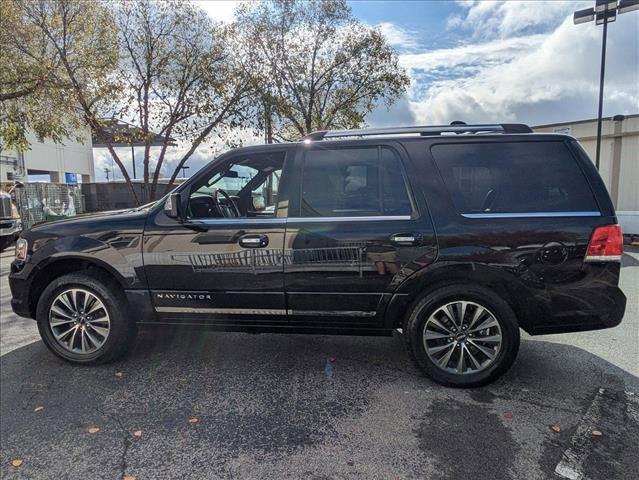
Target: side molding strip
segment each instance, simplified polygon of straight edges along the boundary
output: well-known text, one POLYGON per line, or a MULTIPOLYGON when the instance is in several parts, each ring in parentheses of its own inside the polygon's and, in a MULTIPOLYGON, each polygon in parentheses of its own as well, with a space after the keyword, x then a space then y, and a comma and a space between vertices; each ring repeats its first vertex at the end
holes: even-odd
POLYGON ((571 212, 565 211, 567 212, 527 212, 515 213, 517 212, 509 213, 465 213, 460 215, 464 217, 476 219, 487 218, 532 218, 555 217, 600 217, 601 213, 597 211, 575 211, 571 212))
POLYGON ((185 313, 208 314, 254 315, 295 315, 318 316, 336 316, 359 317, 373 317, 378 313, 375 311, 340 311, 328 310, 329 311, 316 310, 254 309, 244 308, 205 308, 183 307, 171 307, 161 306, 156 308, 157 313, 185 313))
POLYGON ((182 307, 156 307, 156 311, 160 313, 187 313, 210 314, 229 314, 252 315, 285 315, 287 312, 283 309, 256 309, 234 308, 204 308, 182 307))

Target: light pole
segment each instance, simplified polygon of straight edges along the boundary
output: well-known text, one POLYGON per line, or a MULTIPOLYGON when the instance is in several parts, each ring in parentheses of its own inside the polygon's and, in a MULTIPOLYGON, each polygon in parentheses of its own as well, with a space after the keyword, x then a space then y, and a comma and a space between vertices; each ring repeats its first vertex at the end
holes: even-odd
POLYGON ((190 166, 183 166, 181 167, 182 171, 182 177, 185 178, 187 177, 185 177, 186 173, 186 170, 190 168, 190 166))
POLYGON ((596 25, 603 25, 603 31, 601 61, 597 127, 597 133, 596 156, 595 162, 597 170, 599 170, 600 164, 603 97, 605 70, 606 48, 607 34, 607 24, 616 21, 617 14, 622 14, 631 11, 639 9, 639 0, 596 0, 595 7, 581 10, 574 12, 574 24, 586 23, 595 20, 596 25))
POLYGON ((136 170, 135 155, 134 146, 132 142, 131 146, 132 162, 132 168, 133 178, 136 179, 136 170))

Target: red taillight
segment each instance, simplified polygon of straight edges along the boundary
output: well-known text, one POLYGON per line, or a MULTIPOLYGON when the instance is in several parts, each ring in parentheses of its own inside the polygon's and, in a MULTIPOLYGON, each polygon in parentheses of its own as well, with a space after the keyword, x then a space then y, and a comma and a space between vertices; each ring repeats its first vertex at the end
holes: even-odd
POLYGON ((586 254, 585 261, 595 262, 606 261, 620 261, 623 250, 623 240, 622 231, 620 225, 607 225, 595 228, 590 239, 586 254))

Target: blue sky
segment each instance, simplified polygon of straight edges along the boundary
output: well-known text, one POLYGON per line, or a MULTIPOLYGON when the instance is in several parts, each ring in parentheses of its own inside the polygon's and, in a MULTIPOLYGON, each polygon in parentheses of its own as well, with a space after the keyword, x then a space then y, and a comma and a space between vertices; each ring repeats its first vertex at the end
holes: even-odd
MULTIPOLYGON (((595 2, 529 1, 417 1, 409 2, 351 1, 354 14, 365 23, 380 26, 397 50, 412 79, 411 89, 405 98, 387 112, 379 108, 369 118, 369 124, 418 123, 448 123, 453 120, 476 122, 511 121, 540 124, 596 117, 600 58, 601 28, 591 24, 573 25, 572 14, 575 10, 591 6, 595 2)), ((609 27, 606 90, 604 115, 639 113, 639 11, 622 15, 609 27)))
MULTIPOLYGON (((572 14, 575 10, 592 6, 594 1, 527 0, 521 1, 380 1, 361 0, 350 2, 353 13, 360 21, 380 29, 399 54, 401 63, 412 79, 408 93, 388 109, 381 105, 366 118, 369 126, 432 124, 447 124, 454 120, 479 123, 502 122, 520 122, 536 125, 596 117, 602 28, 591 23, 573 26, 572 14)), ((639 113, 639 10, 618 16, 617 21, 609 26, 604 115, 639 113)), ((194 0, 215 20, 231 22, 237 1, 194 0)), ((212 158, 212 153, 220 146, 209 145, 201 147, 189 162, 191 175, 212 158)), ((100 169, 105 160, 100 152, 95 154, 98 178, 104 175, 100 169)), ((179 147, 169 155, 167 170, 185 148, 179 147)))

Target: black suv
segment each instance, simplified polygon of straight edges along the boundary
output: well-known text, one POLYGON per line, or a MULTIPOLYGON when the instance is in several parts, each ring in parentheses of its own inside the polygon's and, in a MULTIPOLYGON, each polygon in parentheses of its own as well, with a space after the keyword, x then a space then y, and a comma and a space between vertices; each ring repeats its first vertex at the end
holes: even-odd
POLYGON ((41 224, 22 234, 10 275, 14 312, 37 320, 42 340, 55 355, 76 363, 103 363, 124 353, 133 340, 138 324, 179 324, 225 330, 367 335, 389 335, 401 328, 410 357, 435 381, 451 386, 474 386, 489 382, 508 370, 519 348, 519 327, 531 334, 583 331, 615 326, 621 321, 627 300, 618 287, 623 240, 607 190, 589 158, 572 137, 554 134, 535 134, 524 124, 493 124, 314 132, 298 143, 245 147, 223 154, 164 199, 137 209, 41 224))

